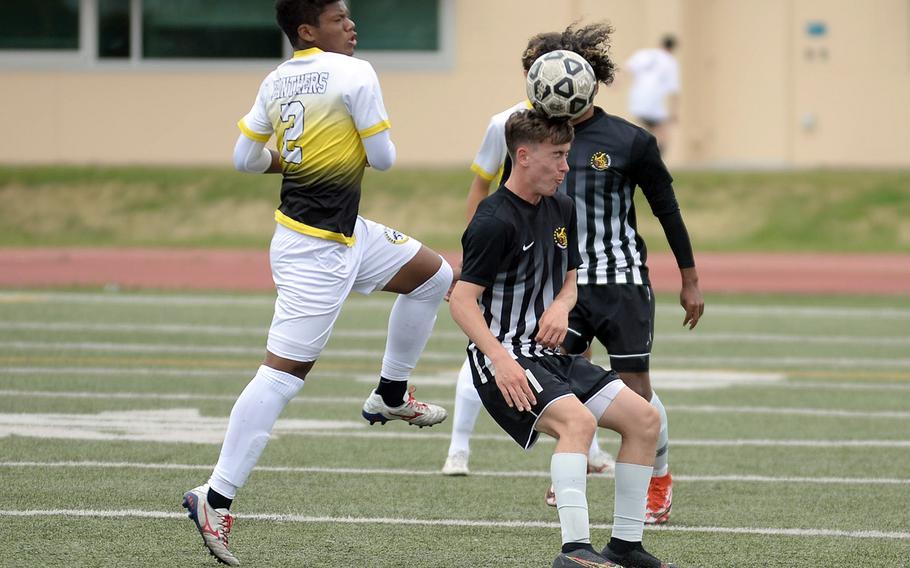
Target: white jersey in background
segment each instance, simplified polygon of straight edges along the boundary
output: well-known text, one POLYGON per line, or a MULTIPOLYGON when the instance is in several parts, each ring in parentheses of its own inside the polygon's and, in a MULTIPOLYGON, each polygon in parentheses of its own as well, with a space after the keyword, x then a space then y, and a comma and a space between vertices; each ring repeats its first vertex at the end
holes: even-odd
POLYGON ((491 117, 480 148, 474 160, 470 170, 487 181, 499 180, 507 154, 504 129, 506 122, 511 115, 520 110, 525 110, 533 108, 527 99, 491 117))
POLYGON ((629 112, 634 116, 644 119, 659 122, 664 121, 669 118, 665 100, 667 95, 676 93, 680 91, 678 62, 667 50, 657 48, 638 50, 626 63, 625 69, 633 75, 634 81, 629 92, 629 112))

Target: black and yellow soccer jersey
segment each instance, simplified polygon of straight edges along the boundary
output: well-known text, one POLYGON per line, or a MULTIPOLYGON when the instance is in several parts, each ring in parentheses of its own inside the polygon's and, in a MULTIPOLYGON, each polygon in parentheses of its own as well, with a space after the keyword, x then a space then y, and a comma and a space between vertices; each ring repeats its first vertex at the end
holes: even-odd
POLYGON ((298 232, 351 245, 360 199, 362 176, 368 160, 361 140, 390 128, 376 73, 368 62, 352 57, 311 48, 296 52, 293 58, 281 64, 264 79, 252 109, 238 123, 243 134, 254 140, 266 142, 275 134, 283 172, 280 206, 274 215, 277 222, 298 232))

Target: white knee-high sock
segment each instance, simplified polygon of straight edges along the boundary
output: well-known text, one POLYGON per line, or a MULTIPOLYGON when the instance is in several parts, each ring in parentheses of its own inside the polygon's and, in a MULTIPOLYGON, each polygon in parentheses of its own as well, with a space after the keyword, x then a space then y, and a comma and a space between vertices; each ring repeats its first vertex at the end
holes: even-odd
POLYGON ((470 453, 470 438, 473 432, 476 420, 480 411, 482 404, 473 382, 468 360, 466 359, 459 373, 456 388, 456 392, 451 439, 448 454, 449 455, 462 451, 470 453))
POLYGON ((595 455, 601 452, 598 439, 597 431, 595 430, 594 436, 592 437, 592 441, 589 450, 589 455, 595 455))
MULTIPOLYGON (((587 455, 574 453, 554 453, 551 459, 551 477, 556 497, 558 514, 560 521, 563 544, 573 542, 590 544, 590 533, 588 509, 586 495, 586 477, 587 455)), ((642 509, 642 520, 644 514, 642 509)))
POLYGON ((614 518, 612 537, 631 542, 640 542, 642 538, 646 506, 647 493, 653 467, 627 463, 615 463, 615 487, 614 518))
POLYGON ((388 338, 382 364, 381 377, 395 381, 407 381, 419 358, 433 329, 439 305, 451 283, 453 274, 451 267, 443 260, 438 272, 407 295, 399 295, 391 310, 388 327, 388 338))
POLYGON ((652 397, 650 403, 659 411, 660 417, 660 429, 657 444, 657 451, 654 466, 653 476, 658 477, 666 475, 669 470, 669 453, 668 430, 668 421, 665 409, 656 392, 652 391, 652 397))
POLYGON ((237 489, 243 486, 269 440, 270 434, 276 420, 287 404, 303 387, 304 381, 295 376, 263 365, 237 399, 231 413, 225 437, 218 462, 209 481, 210 487, 220 494, 231 499, 235 497, 237 489))

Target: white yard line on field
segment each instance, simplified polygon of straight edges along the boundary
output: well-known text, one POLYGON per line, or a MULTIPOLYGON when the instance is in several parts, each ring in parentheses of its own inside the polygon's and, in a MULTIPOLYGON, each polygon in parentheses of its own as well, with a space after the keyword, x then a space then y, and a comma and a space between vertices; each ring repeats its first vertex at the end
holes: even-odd
MULTIPOLYGON (((722 482, 775 483, 788 484, 792 483, 834 485, 910 485, 910 479, 892 478, 826 477, 738 475, 674 475, 674 480, 688 482, 722 482)), ((210 471, 212 466, 208 464, 200 465, 187 464, 87 461, 62 461, 50 462, 28 461, 0 461, 0 467, 15 468, 131 469, 161 471, 173 470, 186 471, 210 471)), ((367 475, 416 476, 443 477, 440 470, 423 470, 384 468, 342 468, 320 467, 264 466, 257 466, 256 472, 291 473, 309 473, 343 475, 367 475)), ((484 471, 472 470, 470 475, 478 477, 511 478, 550 478, 550 471, 484 471)), ((612 478, 613 474, 597 474, 596 477, 612 478)))
MULTIPOLYGON (((124 377, 128 376, 159 377, 183 376, 192 377, 246 377, 251 378, 255 371, 254 366, 247 369, 183 368, 155 367, 68 367, 15 366, 0 366, 0 376, 25 376, 42 375, 65 376, 81 376, 88 375, 124 377)), ((873 391, 910 391, 910 384, 906 383, 841 382, 829 381, 743 381, 735 386, 754 387, 765 389, 781 388, 785 389, 808 390, 825 389, 873 391)), ((309 376, 313 378, 344 378, 356 380, 375 380, 375 376, 341 371, 321 370, 317 367, 309 376)), ((679 373, 679 371, 661 370, 656 369, 651 371, 652 381, 658 382, 655 377, 665 373, 679 373)), ((431 376, 415 375, 414 380, 439 381, 439 375, 431 376)), ((693 375, 698 375, 706 372, 717 373, 716 369, 709 371, 688 371, 693 375)), ((445 378, 447 384, 454 385, 454 375, 445 378)))
MULTIPOLYGON (((32 303, 97 303, 184 306, 274 306, 274 296, 224 295, 141 294, 58 292, 4 291, 0 294, 0 303, 32 303)), ((752 316, 761 317, 768 316, 838 318, 910 319, 910 310, 890 307, 870 308, 843 306, 816 306, 812 307, 779 305, 754 305, 710 304, 710 315, 752 316)), ((394 298, 390 296, 386 298, 357 298, 346 303, 345 309, 389 309, 394 298)), ((679 306, 665 304, 656 308, 661 312, 677 315, 681 314, 679 306)))
MULTIPOLYGON (((258 513, 246 513, 236 516, 244 521, 289 522, 315 524, 337 524, 457 527, 483 527, 507 529, 527 529, 532 528, 557 529, 561 526, 557 522, 454 519, 437 519, 346 517, 312 516, 258 513)), ((854 538, 908 540, 910 536, 909 532, 855 531, 824 529, 763 528, 755 527, 710 527, 671 525, 658 527, 646 526, 649 531, 716 534, 720 533, 731 534, 777 536, 854 538)), ((48 510, 30 509, 26 510, 0 510, 0 517, 18 517, 22 518, 45 517, 68 517, 109 519, 113 518, 168 519, 185 519, 186 515, 178 512, 139 510, 109 510, 59 509, 48 510)), ((597 530, 609 530, 613 526, 608 524, 592 524, 591 528, 597 530)))
MULTIPOLYGON (((31 341, 0 341, 0 349, 39 351, 83 351, 129 353, 145 353, 234 356, 261 356, 264 352, 264 347, 230 346, 211 346, 176 344, 124 343, 102 342, 53 342, 31 341)), ((326 349, 322 354, 322 358, 334 357, 348 359, 374 359, 381 360, 385 352, 379 350, 357 349, 326 349)), ((458 351, 440 352, 426 351, 421 355, 421 360, 455 362, 464 361, 465 353, 458 351)))
MULTIPOLYGON (((268 327, 258 326, 224 326, 193 324, 160 324, 22 321, 18 322, 0 322, 0 330, 16 331, 23 330, 37 331, 118 333, 175 334, 210 336, 239 336, 266 337, 268 327)), ((719 342, 725 343, 744 342, 774 344, 790 344, 798 342, 825 345, 860 345, 903 346, 910 345, 910 337, 878 336, 781 334, 767 334, 730 331, 723 333, 660 333, 660 343, 719 342)), ((372 339, 383 340, 389 335, 385 328, 351 330, 335 329, 331 337, 343 339, 372 339)), ((465 335, 459 331, 435 330, 432 337, 439 339, 461 340, 465 335)))
MULTIPOLYGON (((55 342, 33 341, 0 341, 0 349, 31 351, 88 351, 110 353, 150 353, 228 356, 257 356, 262 354, 263 347, 231 346, 208 346, 177 344, 119 343, 107 342, 55 342)), ((770 367, 857 368, 861 369, 876 368, 910 368, 910 358, 856 357, 750 357, 660 356, 661 363, 692 365, 720 365, 738 367, 770 367)), ((334 357, 348 359, 382 359, 384 351, 376 349, 330 349, 323 351, 323 358, 334 357)), ((465 356, 462 351, 425 351, 421 356, 421 360, 454 363, 463 361, 465 356)), ((607 362, 605 357, 597 357, 595 363, 607 362)))
MULTIPOLYGON (((833 409, 778 407, 726 406, 717 405, 667 405, 667 409, 674 412, 715 414, 720 413, 785 415, 869 419, 910 419, 910 412, 898 411, 864 411, 833 409)), ((50 391, 0 389, 0 396, 10 396, 34 398, 69 399, 183 401, 222 401, 232 402, 236 400, 236 395, 204 395, 188 393, 148 393, 126 392, 50 391)), ((337 396, 307 395, 292 399, 293 403, 340 404, 363 405, 363 397, 347 397, 337 396)), ((433 402, 441 404, 452 404, 455 400, 434 398, 433 402)))

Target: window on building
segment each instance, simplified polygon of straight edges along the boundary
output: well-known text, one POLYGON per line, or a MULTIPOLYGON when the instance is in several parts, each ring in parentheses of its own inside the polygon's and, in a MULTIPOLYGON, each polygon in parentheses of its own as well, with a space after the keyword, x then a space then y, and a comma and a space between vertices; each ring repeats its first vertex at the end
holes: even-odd
MULTIPOLYGON (((275 21, 273 0, 0 0, 0 64, 26 65, 33 61, 46 65, 93 65, 99 62, 123 62, 140 67, 146 60, 153 63, 207 60, 245 61, 282 59, 291 53, 287 40, 275 21), (67 61, 62 63, 57 52, 45 53, 49 50, 68 51, 67 61)), ((452 18, 442 16, 452 13, 455 0, 348 0, 358 32, 358 55, 375 63, 437 66, 451 59, 452 18)))
POLYGON ((273 6, 270 2, 243 0, 144 0, 142 18, 142 55, 146 58, 211 58, 244 59, 281 58, 283 53, 282 35, 275 22, 273 6))
POLYGON ((131 25, 130 0, 98 0, 98 56, 102 58, 129 58, 131 53, 131 25))
POLYGON ((0 50, 77 50, 79 46, 79 16, 80 0, 21 0, 17 1, 5 0, 0 2, 0 50))
POLYGON ((425 0, 349 0, 349 6, 358 31, 358 49, 367 50, 398 51, 435 51, 439 49, 439 3, 425 0))

